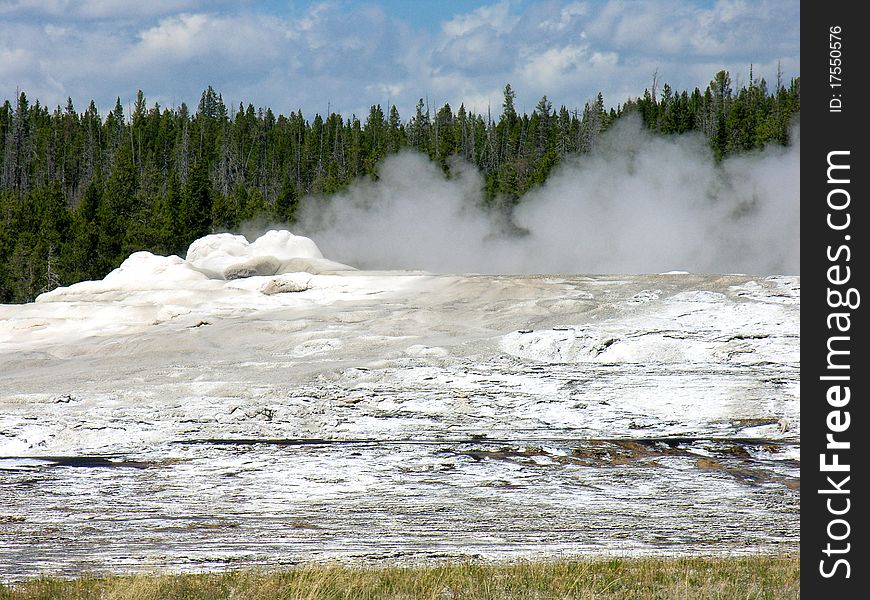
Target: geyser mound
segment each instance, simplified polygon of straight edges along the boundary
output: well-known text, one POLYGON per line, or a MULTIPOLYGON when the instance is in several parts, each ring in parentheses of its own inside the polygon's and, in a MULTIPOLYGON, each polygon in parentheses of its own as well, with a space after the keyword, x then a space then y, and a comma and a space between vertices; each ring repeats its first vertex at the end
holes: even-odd
MULTIPOLYGON (((208 235, 193 242, 186 253, 186 258, 175 256, 161 256, 143 251, 133 253, 117 268, 98 281, 84 281, 39 295, 37 302, 99 301, 130 299, 130 294, 150 294, 171 291, 177 292, 172 298, 159 296, 150 299, 160 304, 182 302, 177 293, 192 293, 209 289, 219 282, 259 276, 271 276, 305 272, 312 275, 333 274, 357 270, 350 266, 324 258, 316 244, 310 238, 295 235, 285 230, 270 230, 251 243, 244 236, 225 233, 208 235)), ((282 291, 293 287, 284 285, 282 291)))
POLYGON ((354 270, 353 267, 324 258, 314 241, 307 237, 295 235, 287 230, 269 230, 250 244, 244 236, 225 233, 208 235, 193 242, 187 251, 186 262, 194 269, 213 279, 231 280, 255 276, 268 276, 293 272, 304 272, 316 274, 354 270))

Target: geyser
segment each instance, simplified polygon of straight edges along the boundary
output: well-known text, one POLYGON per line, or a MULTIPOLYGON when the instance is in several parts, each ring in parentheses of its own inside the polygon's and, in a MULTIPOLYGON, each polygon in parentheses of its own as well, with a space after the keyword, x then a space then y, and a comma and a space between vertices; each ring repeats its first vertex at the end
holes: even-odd
POLYGON ((454 161, 449 178, 427 157, 409 152, 391 156, 381 165, 378 181, 362 180, 331 198, 311 199, 304 203, 298 231, 315 238, 329 256, 369 269, 422 269, 438 273, 657 273, 677 270, 704 273, 799 274, 799 129, 793 129, 791 147, 776 146, 716 162, 705 140, 700 135, 664 136, 650 134, 637 119, 625 117, 608 130, 592 153, 567 159, 553 169, 545 185, 529 190, 512 214, 507 228, 504 215, 481 210, 484 179, 472 164, 454 161), (526 236, 511 235, 511 231, 528 231, 526 236))
POLYGON ((266 276, 294 272, 306 272, 314 274, 353 270, 353 267, 325 259, 316 244, 309 238, 292 234, 285 230, 269 230, 250 244, 244 236, 225 233, 208 235, 193 242, 186 253, 186 262, 194 269, 213 279, 230 280, 255 276, 266 276))

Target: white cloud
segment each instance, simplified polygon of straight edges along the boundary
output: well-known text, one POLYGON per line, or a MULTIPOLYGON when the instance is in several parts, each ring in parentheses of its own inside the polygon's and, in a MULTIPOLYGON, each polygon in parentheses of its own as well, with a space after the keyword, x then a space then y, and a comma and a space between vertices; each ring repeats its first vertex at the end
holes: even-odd
POLYGON ((11 15, 25 13, 54 14, 57 15, 62 14, 65 10, 69 8, 70 0, 5 0, 0 3, 0 14, 4 14, 11 15))
POLYGON ((147 52, 171 55, 176 59, 182 59, 194 54, 203 52, 207 50, 207 38, 202 35, 203 29, 209 25, 209 19, 206 15, 198 14, 182 15, 166 19, 157 26, 140 33, 141 48, 147 52))
POLYGON ((588 62, 588 48, 580 46, 566 46, 561 48, 552 48, 530 57, 523 67, 521 73, 526 83, 541 89, 550 89, 557 84, 559 79, 577 74, 584 64, 588 62))
POLYGON ((4 48, 0 47, 0 77, 4 81, 16 81, 38 69, 38 64, 33 53, 29 49, 15 48, 4 48))
POLYGON ((117 95, 126 103, 141 87, 148 99, 165 105, 196 104, 203 89, 211 84, 229 104, 244 101, 285 113, 300 108, 308 115, 331 109, 365 116, 371 103, 394 102, 404 119, 411 115, 417 98, 430 96, 432 108, 447 100, 455 110, 461 102, 482 112, 491 104, 497 117, 505 82, 517 90, 517 107, 530 110, 544 93, 558 106, 579 107, 600 90, 612 104, 643 93, 654 72, 677 89, 703 87, 722 68, 745 73, 753 62, 756 74, 773 82, 779 60, 787 79, 799 70, 798 2, 757 2, 721 1, 711 6, 666 0, 651 2, 551 0, 526 4, 517 0, 493 2, 453 17, 430 30, 415 28, 372 3, 355 8, 328 1, 266 14, 253 2, 166 0, 129 2, 44 0, 0 1, 0 88, 10 95, 17 85, 47 105, 64 104, 69 94, 80 108, 93 98, 101 108, 113 105, 117 95))
POLYGON ((19 15, 35 15, 57 18, 83 20, 105 20, 114 19, 127 20, 135 18, 146 18, 192 10, 198 8, 211 9, 232 4, 227 0, 221 0, 209 2, 201 0, 30 0, 9 0, 0 2, 0 14, 19 15))
POLYGON ((404 83, 398 82, 394 83, 384 82, 374 84, 370 84, 365 87, 366 91, 372 99, 372 104, 381 104, 386 113, 387 107, 387 103, 392 103, 390 99, 394 99, 403 95, 406 91, 404 83), (385 102, 380 102, 376 99, 385 99, 385 102))
POLYGON ((567 30, 575 25, 579 17, 583 17, 589 14, 590 8, 587 3, 579 2, 572 2, 563 7, 549 10, 540 15, 543 17, 539 22, 537 26, 542 29, 551 30, 559 32, 567 30), (558 18, 547 19, 546 15, 554 12, 558 12, 558 18))
POLYGON ((88 19, 127 19, 133 17, 147 17, 172 13, 194 9, 198 5, 209 4, 192 0, 149 0, 145 2, 138 0, 86 0, 77 3, 76 11, 80 17, 88 19))
POLYGON ((459 15, 443 23, 442 30, 447 38, 462 36, 479 29, 489 29, 502 34, 511 32, 520 18, 511 13, 511 3, 507 0, 503 0, 495 4, 481 7, 465 15, 459 15))
POLYGON ((51 39, 57 40, 61 40, 69 35, 71 32, 70 28, 66 27, 62 27, 51 24, 46 24, 43 29, 44 33, 51 39))

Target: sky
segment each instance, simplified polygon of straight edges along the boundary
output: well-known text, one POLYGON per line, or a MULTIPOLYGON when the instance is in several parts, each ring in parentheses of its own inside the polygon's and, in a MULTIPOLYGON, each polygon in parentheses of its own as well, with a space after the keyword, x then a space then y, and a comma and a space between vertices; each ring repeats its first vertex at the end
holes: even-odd
POLYGON ((500 114, 505 83, 515 90, 517 110, 530 113, 544 94, 557 107, 580 108, 601 91, 609 108, 641 94, 656 80, 678 89, 704 88, 719 70, 728 69, 738 86, 748 81, 749 71, 773 84, 780 69, 785 81, 800 74, 799 0, 591 1, 561 0, 440 1, 420 0, 348 0, 343 2, 191 0, 0 0, 0 101, 14 98, 18 89, 49 107, 65 106, 69 96, 80 113, 92 99, 104 115, 119 97, 126 109, 141 88, 149 106, 178 107, 183 101, 194 109, 204 89, 211 84, 231 109, 248 103, 284 114, 301 109, 306 116, 333 111, 365 118, 372 104, 396 105, 403 119, 410 117, 420 97, 434 110, 446 103, 482 113, 500 114))

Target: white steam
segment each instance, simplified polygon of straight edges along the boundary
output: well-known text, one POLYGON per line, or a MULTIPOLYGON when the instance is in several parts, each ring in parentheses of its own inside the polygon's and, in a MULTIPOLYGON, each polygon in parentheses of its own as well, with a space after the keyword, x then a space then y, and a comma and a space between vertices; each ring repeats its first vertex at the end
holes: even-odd
POLYGON ((528 193, 513 214, 514 223, 530 233, 520 236, 505 233, 504 222, 479 208, 484 180, 471 164, 454 163, 450 180, 427 157, 407 152, 389 157, 381 167, 379 181, 361 181, 327 200, 306 202, 298 231, 314 238, 326 256, 365 269, 420 269, 438 272, 525 273, 650 273, 677 270, 718 273, 799 274, 799 131, 795 128, 792 145, 730 158, 717 165, 701 135, 665 137, 649 134, 636 118, 622 118, 599 142, 593 153, 567 159, 552 172, 545 185, 528 193))

